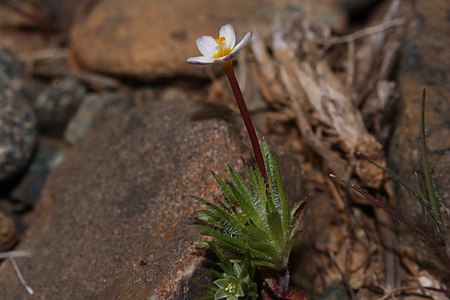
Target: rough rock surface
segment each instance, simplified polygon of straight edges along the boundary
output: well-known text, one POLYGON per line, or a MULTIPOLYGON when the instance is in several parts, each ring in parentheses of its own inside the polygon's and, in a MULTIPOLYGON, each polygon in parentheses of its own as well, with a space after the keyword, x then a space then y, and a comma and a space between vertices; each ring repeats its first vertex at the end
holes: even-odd
POLYGON ((95 93, 88 94, 83 98, 79 107, 65 128, 64 139, 68 143, 73 145, 79 143, 89 131, 99 124, 104 122, 109 118, 115 115, 122 113, 131 106, 131 98, 128 93, 114 92, 107 92, 100 94, 93 94, 95 93))
POLYGON ((24 168, 30 159, 35 144, 36 136, 36 122, 34 114, 27 102, 26 95, 23 85, 23 78, 21 72, 21 66, 15 57, 6 49, 0 46, 0 181, 9 179, 24 168))
POLYGON ((0 210, 0 251, 5 251, 10 249, 17 241, 19 237, 18 231, 16 225, 11 217, 0 210))
MULTIPOLYGON (((203 276, 193 275, 203 260, 191 244, 200 238, 193 225, 194 213, 200 206, 189 196, 196 195, 210 199, 222 196, 209 171, 218 171, 222 177, 225 161, 237 166, 241 165, 242 145, 237 130, 230 121, 229 113, 194 102, 166 101, 147 103, 100 127, 77 148, 68 154, 61 166, 51 174, 35 212, 35 217, 18 248, 30 250, 33 256, 18 260, 19 267, 35 292, 36 299, 197 299, 204 280, 203 276)), ((1 264, 0 269, 0 299, 28 299, 28 295, 18 281, 10 264, 1 264)))
POLYGON ((4 180, 9 179, 19 172, 25 167, 31 156, 35 144, 36 136, 36 124, 33 112, 24 100, 14 95, 3 94, 2 96, 0 91, 0 176, 0 180, 4 180))
POLYGON ((67 147, 60 141, 48 138, 40 138, 32 161, 25 175, 21 178, 20 182, 9 195, 9 197, 20 203, 26 203, 28 207, 33 207, 39 200, 41 192, 50 173, 63 161, 67 147))
MULTIPOLYGON (((417 186, 414 171, 421 171, 419 135, 419 124, 421 109, 421 89, 424 85, 427 89, 426 118, 427 139, 436 191, 444 206, 442 211, 447 230, 447 240, 450 241, 450 197, 449 193, 450 187, 449 172, 450 150, 449 103, 450 95, 450 85, 448 73, 450 69, 450 57, 448 53, 449 20, 448 15, 448 1, 417 1, 414 16, 409 25, 409 36, 405 39, 406 45, 399 78, 402 97, 403 101, 398 124, 391 144, 389 156, 392 163, 401 176, 414 186, 417 186)), ((398 206, 404 214, 422 225, 427 220, 423 216, 421 207, 404 192, 398 195, 398 206)), ((417 254, 424 259, 429 259, 430 248, 425 247, 425 251, 417 254)), ((429 226, 425 226, 429 230, 433 230, 429 226)))
POLYGON ((36 113, 39 127, 44 129, 55 128, 63 128, 77 108, 86 92, 86 88, 77 80, 75 78, 67 77, 67 78, 55 80, 45 89, 41 92, 33 103, 33 107, 36 113))
MULTIPOLYGON (((187 65, 186 57, 200 55, 195 44, 195 39, 200 35, 206 34, 217 36, 220 26, 228 23, 232 23, 240 37, 257 26, 264 31, 269 29, 273 21, 274 12, 279 8, 292 10, 304 14, 311 11, 311 7, 318 6, 305 4, 304 0, 300 1, 258 0, 245 1, 239 0, 219 0, 215 1, 205 0, 188 1, 178 0, 167 1, 149 0, 110 0, 99 2, 84 19, 80 19, 72 31, 71 36, 73 50, 81 65, 89 69, 106 73, 138 77, 146 79, 184 75, 193 75, 206 76, 204 69, 187 65)), ((345 18, 336 10, 322 4, 320 11, 311 13, 334 23, 345 24, 345 18)), ((328 3, 332 1, 319 1, 328 3)))

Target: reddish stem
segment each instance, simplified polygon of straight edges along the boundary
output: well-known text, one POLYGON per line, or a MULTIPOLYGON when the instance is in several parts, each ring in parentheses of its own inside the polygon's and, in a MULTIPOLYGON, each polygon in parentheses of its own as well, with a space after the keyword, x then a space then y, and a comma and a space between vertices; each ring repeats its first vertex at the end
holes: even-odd
POLYGON ((235 98, 238 106, 245 125, 251 142, 256 161, 266 184, 267 184, 267 175, 261 150, 256 133, 255 129, 252 122, 240 88, 232 67, 231 65, 223 65, 228 78, 235 98))
POLYGON ((357 192, 363 196, 373 204, 382 209, 389 214, 395 219, 398 220, 406 225, 413 231, 419 235, 427 242, 440 254, 441 254, 448 264, 450 264, 450 256, 446 253, 445 245, 436 240, 408 219, 404 217, 401 213, 383 201, 373 196, 368 192, 360 187, 354 184, 352 184, 344 180, 338 178, 334 175, 330 173, 330 177, 345 185, 349 186, 357 192))

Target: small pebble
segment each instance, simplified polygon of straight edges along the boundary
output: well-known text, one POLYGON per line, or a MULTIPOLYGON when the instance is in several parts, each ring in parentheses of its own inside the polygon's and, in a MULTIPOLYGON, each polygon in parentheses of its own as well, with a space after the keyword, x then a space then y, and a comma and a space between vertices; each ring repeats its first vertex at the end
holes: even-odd
POLYGON ((18 233, 17 228, 13 220, 6 214, 1 211, 0 212, 0 251, 4 251, 8 250, 17 242, 18 238, 18 233))

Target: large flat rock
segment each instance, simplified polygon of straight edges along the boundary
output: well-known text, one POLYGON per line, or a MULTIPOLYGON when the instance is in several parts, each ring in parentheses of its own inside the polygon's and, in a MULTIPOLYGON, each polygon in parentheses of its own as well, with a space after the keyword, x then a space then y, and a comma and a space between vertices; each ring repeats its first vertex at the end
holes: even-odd
MULTIPOLYGON (((195 212, 200 206, 189 196, 196 195, 210 199, 222 196, 209 171, 218 171, 221 175, 225 161, 239 167, 243 148, 235 127, 230 125, 229 112, 192 102, 172 101, 160 101, 146 104, 100 127, 77 148, 70 152, 64 162, 50 177, 46 185, 30 226, 18 248, 32 251, 32 257, 18 259, 19 266, 29 284, 35 291, 34 299, 196 299, 201 288, 202 276, 193 276, 203 261, 202 255, 191 245, 201 237, 193 225, 195 212)), ((0 299, 28 299, 28 295, 19 282, 10 264, 6 262, 0 266, 0 299)))

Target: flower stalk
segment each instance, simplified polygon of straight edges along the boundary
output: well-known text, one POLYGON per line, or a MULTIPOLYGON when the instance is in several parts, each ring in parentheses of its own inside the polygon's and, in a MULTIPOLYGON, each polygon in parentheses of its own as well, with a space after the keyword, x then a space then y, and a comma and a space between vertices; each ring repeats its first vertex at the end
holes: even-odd
POLYGON ((247 45, 251 37, 251 32, 247 33, 240 42, 236 44, 236 35, 234 29, 229 23, 220 28, 219 33, 219 38, 214 38, 210 36, 200 36, 196 41, 197 46, 202 55, 203 56, 189 57, 187 60, 188 63, 193 64, 206 65, 216 63, 220 64, 224 69, 228 78, 235 98, 245 125, 249 136, 257 164, 267 186, 267 175, 262 154, 260 145, 240 88, 232 67, 233 59, 240 50, 247 45))
POLYGON ((278 162, 264 141, 260 146, 257 135, 232 66, 234 57, 250 40, 252 32, 248 32, 237 44, 235 31, 229 23, 220 28, 218 38, 204 35, 197 38, 196 45, 202 55, 187 58, 187 63, 200 65, 217 64, 222 66, 226 74, 250 139, 256 163, 247 166, 247 176, 250 183, 246 183, 245 179, 228 164, 227 169, 230 180, 226 182, 213 173, 213 175, 224 193, 224 200, 216 204, 197 197, 193 197, 205 206, 205 210, 199 211, 198 218, 202 223, 197 226, 201 233, 214 239, 207 244, 213 249, 221 262, 219 266, 225 273, 212 271, 215 286, 209 288, 216 293, 204 299, 217 299, 236 300, 243 297, 256 296, 255 274, 261 271, 258 267, 272 270, 261 279, 266 281, 275 275, 279 281, 268 288, 282 300, 289 291, 289 280, 288 259, 296 236, 299 232, 300 223, 305 207, 305 202, 298 202, 292 209, 282 180, 278 162), (219 248, 232 255, 226 258, 219 248))
POLYGON ((267 183, 267 173, 265 167, 260 145, 258 140, 254 126, 252 122, 246 105, 240 88, 233 69, 231 64, 224 65, 223 66, 225 71, 238 106, 250 139, 253 150, 258 167, 263 177, 265 182, 267 183))

